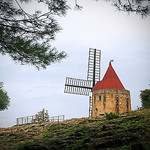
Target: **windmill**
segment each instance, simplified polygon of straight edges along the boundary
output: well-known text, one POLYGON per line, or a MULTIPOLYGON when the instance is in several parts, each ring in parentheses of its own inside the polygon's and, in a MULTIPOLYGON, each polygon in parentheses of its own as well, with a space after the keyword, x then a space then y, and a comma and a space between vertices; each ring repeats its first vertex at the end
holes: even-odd
POLYGON ((67 77, 66 78, 64 93, 74 94, 89 96, 89 109, 89 117, 91 117, 92 113, 92 96, 90 96, 88 95, 90 95, 91 90, 92 90, 97 82, 100 81, 100 66, 101 54, 101 50, 94 49, 90 48, 89 51, 88 65, 87 80, 73 78, 67 77))

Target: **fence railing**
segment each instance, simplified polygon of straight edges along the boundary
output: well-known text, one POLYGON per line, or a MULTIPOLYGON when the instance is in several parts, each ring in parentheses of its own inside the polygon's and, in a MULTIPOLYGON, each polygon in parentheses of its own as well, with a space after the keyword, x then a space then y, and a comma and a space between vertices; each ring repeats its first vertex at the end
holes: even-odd
POLYGON ((64 115, 59 115, 61 116, 57 116, 49 117, 49 122, 57 122, 64 121, 65 117, 64 115))
MULTIPOLYGON (((34 123, 35 123, 36 116, 34 115, 32 116, 28 116, 24 117, 16 118, 17 125, 25 124, 34 123)), ((65 120, 65 116, 64 115, 60 115, 58 116, 54 116, 50 117, 49 115, 49 118, 47 122, 57 122, 64 121, 65 120)), ((37 120, 36 122, 38 122, 37 120)), ((39 122, 41 122, 40 120, 39 122)))

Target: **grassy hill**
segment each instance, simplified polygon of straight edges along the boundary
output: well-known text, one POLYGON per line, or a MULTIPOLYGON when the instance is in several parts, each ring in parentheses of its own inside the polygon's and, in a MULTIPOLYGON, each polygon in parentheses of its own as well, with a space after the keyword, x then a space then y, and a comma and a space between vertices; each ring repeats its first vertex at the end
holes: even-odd
POLYGON ((133 111, 127 114, 120 115, 120 117, 115 119, 108 120, 105 118, 97 117, 93 118, 89 118, 73 119, 57 123, 50 123, 32 124, 16 126, 9 128, 0 128, 0 150, 16 150, 14 149, 21 150, 78 150, 82 149, 91 150, 101 150, 105 149, 120 150, 150 150, 150 109, 144 109, 146 110, 133 111))

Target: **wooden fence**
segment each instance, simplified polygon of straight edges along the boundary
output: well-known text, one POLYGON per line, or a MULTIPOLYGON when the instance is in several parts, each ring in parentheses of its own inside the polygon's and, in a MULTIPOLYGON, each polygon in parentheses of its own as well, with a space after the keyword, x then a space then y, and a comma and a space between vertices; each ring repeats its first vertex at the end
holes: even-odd
MULTIPOLYGON (((25 124, 34 123, 35 123, 34 119, 35 121, 36 116, 35 118, 35 115, 31 116, 28 116, 24 117, 16 118, 17 125, 25 124)), ((49 116, 48 122, 57 122, 64 121, 65 117, 64 115, 60 115, 58 116, 53 116, 51 117, 49 116)), ((37 122, 39 121, 36 121, 36 123, 37 122)))

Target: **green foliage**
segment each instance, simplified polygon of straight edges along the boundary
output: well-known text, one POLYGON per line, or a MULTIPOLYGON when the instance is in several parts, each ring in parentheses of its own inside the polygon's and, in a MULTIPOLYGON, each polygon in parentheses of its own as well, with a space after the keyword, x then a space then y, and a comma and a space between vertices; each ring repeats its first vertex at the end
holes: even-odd
POLYGON ((47 150, 47 148, 39 143, 33 142, 25 142, 18 144, 17 149, 18 150, 29 150, 27 149, 32 150, 33 149, 34 150, 38 150, 36 149, 41 150, 47 150))
MULTIPOLYGON (((113 6, 114 6, 118 9, 117 10, 125 12, 136 12, 136 14, 140 14, 143 18, 143 16, 148 16, 150 13, 150 1, 148 0, 110 0, 106 2, 111 2, 113 6)), ((78 5, 78 0, 75 0, 75 9, 80 10, 84 9, 83 8, 79 3, 78 5)))
POLYGON ((146 89, 142 91, 141 90, 140 96, 143 109, 144 108, 150 108, 150 89, 146 89))
POLYGON ((17 149, 19 150, 27 146, 30 146, 34 144, 34 142, 22 142, 17 145, 17 149))
POLYGON ((69 8, 67 5, 65 0, 49 0, 51 1, 43 0, 11 0, 7 1, 5 0, 1 0, 0 9, 0 53, 3 55, 8 54, 12 57, 14 61, 20 62, 22 64, 28 64, 36 66, 38 68, 45 68, 51 64, 59 61, 67 56, 64 51, 58 52, 55 47, 51 47, 50 42, 55 41, 55 36, 61 29, 61 28, 55 19, 56 16, 64 16, 69 8), (24 11, 22 5, 22 1, 24 6, 27 3, 35 2, 35 7, 37 3, 46 5, 48 11, 44 13, 38 8, 34 8, 37 10, 32 14, 24 11))
POLYGON ((33 123, 38 122, 38 123, 45 122, 49 122, 49 118, 48 111, 45 112, 45 109, 41 110, 43 111, 38 112, 35 116, 35 117, 32 121, 33 123))
POLYGON ((8 109, 9 103, 10 103, 10 99, 7 94, 7 93, 3 88, 3 84, 4 83, 0 82, 0 111, 7 109, 8 109))
POLYGON ((145 142, 141 143, 134 143, 130 145, 118 148, 112 149, 115 150, 149 150, 150 148, 150 143, 146 143, 145 142))
POLYGON ((119 118, 119 115, 111 112, 108 114, 109 113, 105 113, 105 117, 108 121, 109 120, 116 118, 119 118))

